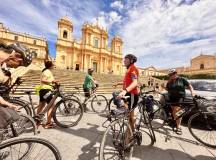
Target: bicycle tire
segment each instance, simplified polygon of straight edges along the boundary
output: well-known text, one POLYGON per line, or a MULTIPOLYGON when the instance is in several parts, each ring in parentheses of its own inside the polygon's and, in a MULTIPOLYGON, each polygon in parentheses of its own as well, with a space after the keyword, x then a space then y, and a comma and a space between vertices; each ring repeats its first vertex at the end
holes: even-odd
POLYGON ((112 107, 113 106, 111 106, 113 102, 113 98, 111 98, 108 103, 108 111, 110 112, 112 107))
POLYGON ((148 114, 145 109, 144 111, 143 109, 142 114, 144 122, 143 120, 144 125, 147 127, 147 128, 149 132, 150 133, 147 133, 149 136, 151 140, 151 144, 150 142, 149 146, 153 146, 154 142, 156 142, 156 138, 153 127, 151 123, 152 122, 149 118, 148 114))
POLYGON ((188 128, 191 134, 196 140, 205 145, 212 148, 216 148, 216 113, 212 113, 208 112, 203 113, 199 112, 200 113, 194 113, 196 114, 192 115, 188 121, 188 128), (208 139, 205 138, 205 139, 201 137, 201 131, 205 132, 209 131, 209 133, 204 135, 212 135, 214 136, 210 136, 210 142, 203 141, 208 139), (196 134, 196 130, 198 130, 199 134, 196 134), (211 144, 212 141, 215 144, 211 144), (199 122, 201 123, 196 123, 199 122), (211 139, 214 138, 213 140, 211 139))
POLYGON ((15 137, 20 135, 24 133, 33 133, 35 135, 38 133, 37 128, 35 122, 32 118, 33 117, 27 116, 29 115, 20 114, 20 116, 19 120, 16 121, 9 125, 8 126, 7 128, 3 129, 2 130, 2 139, 5 140, 11 138, 15 136, 15 137))
POLYGON ((7 101, 16 105, 21 106, 20 109, 21 109, 21 113, 26 114, 32 116, 32 112, 30 106, 29 108, 29 103, 28 103, 23 100, 15 98, 10 98, 8 99, 7 100, 7 101))
MULTIPOLYGON (((54 145, 50 142, 44 139, 40 138, 27 138, 23 137, 25 138, 12 139, 8 141, 4 142, 0 144, 0 160, 2 155, 6 152, 10 154, 10 155, 11 156, 7 155, 6 160, 10 160, 10 158, 14 160, 21 160, 27 158, 31 160, 36 160, 39 158, 39 160, 50 160, 60 160, 62 159, 59 151, 55 145, 54 145), (42 146, 47 149, 44 151, 46 155, 47 156, 42 155, 43 151, 43 148, 40 147, 39 152, 40 156, 38 158, 38 155, 35 156, 35 155, 37 151, 34 147, 37 147, 38 145, 42 145, 42 146), (19 154, 22 150, 23 149, 27 150, 20 156, 16 153, 19 151, 19 154), (22 148, 20 146, 25 144, 26 145, 27 144, 28 149, 22 148), (50 155, 48 155, 49 153, 53 156, 50 158, 50 155), (12 157, 12 156, 16 156, 17 158, 12 157), (30 156, 34 156, 34 157, 30 157, 30 156), (16 154, 12 153, 15 152, 16 154), (19 149, 16 148, 19 147, 19 149), (35 152, 32 152, 33 151, 35 152), (31 154, 33 155, 30 155, 31 154)), ((25 146, 22 146, 23 147, 25 146)))
MULTIPOLYGON (((25 118, 26 119, 24 125, 25 123, 25 126, 21 125, 21 122, 24 122, 22 121, 18 124, 17 125, 17 129, 19 125, 21 128, 22 126, 23 130, 18 130, 17 134, 18 132, 18 136, 19 135, 23 133, 26 133, 33 132, 34 136, 35 135, 38 133, 36 124, 33 118, 28 115, 20 114, 20 116, 25 118)), ((17 123, 16 121, 15 123, 17 123)))
POLYGON ((108 102, 107 98, 103 95, 98 95, 94 97, 93 97, 91 101, 91 107, 94 112, 99 113, 104 113, 102 112, 106 111, 108 104, 108 102), (96 102, 98 106, 99 104, 100 107, 99 108, 104 107, 100 104, 102 103, 98 103, 97 97, 99 97, 103 99, 104 99, 104 100, 106 104, 105 103, 105 108, 103 108, 103 109, 99 111, 99 109, 98 108, 96 109, 95 105, 92 103, 96 102))
POLYGON ((78 124, 78 123, 81 119, 83 115, 83 113, 84 111, 82 106, 79 101, 78 101, 74 99, 65 99, 65 98, 61 100, 55 105, 53 112, 53 119, 56 124, 60 127, 65 128, 72 127, 78 124), (62 123, 64 122, 60 120, 57 116, 58 110, 63 116, 63 117, 67 117, 70 116, 66 114, 70 114, 71 116, 75 116, 79 114, 79 115, 76 121, 72 122, 71 122, 68 124, 62 123), (66 107, 66 102, 71 102, 68 104, 70 105, 66 107), (63 104, 63 109, 61 109, 61 105, 63 104), (78 105, 76 109, 76 107, 75 104, 78 105), (67 116, 64 116, 65 114, 67 116))
MULTIPOLYGON (((107 153, 105 152, 106 148, 106 140, 109 135, 110 137, 110 135, 109 131, 113 130, 115 130, 116 126, 114 126, 118 123, 122 123, 121 129, 124 124, 128 129, 131 135, 132 138, 133 132, 132 134, 132 130, 129 124, 124 121, 121 120, 123 119, 119 119, 115 121, 110 124, 107 128, 103 135, 102 141, 101 141, 99 153, 99 160, 104 160, 107 158, 104 156, 108 156, 108 154, 111 154, 112 159, 114 159, 112 154, 111 151, 112 149, 109 149, 107 153)), ((118 147, 122 145, 118 144, 113 144, 116 143, 116 139, 113 138, 117 137, 118 131, 118 130, 114 131, 114 136, 116 137, 112 138, 111 139, 111 143, 114 143, 112 144, 116 146, 112 146, 115 148, 113 149, 117 148, 119 149, 117 150, 122 150, 118 147)), ((133 147, 130 147, 129 150, 128 154, 127 152, 127 157, 118 157, 120 159, 124 159, 126 160, 131 158, 132 157, 133 147)), ((124 132, 120 138, 121 144, 123 143, 123 149, 125 144, 121 141, 124 140, 124 134, 125 134, 124 132)), ((119 130, 119 135, 120 133, 121 135, 120 131, 122 130, 119 130)), ((111 144, 107 145, 110 147, 111 144)), ((119 153, 116 153, 117 155, 118 156, 119 153)), ((123 150, 123 152, 126 152, 124 150, 123 150)), ((118 139, 117 142, 119 142, 118 139)), ((120 151, 116 151, 118 152, 120 151)), ((126 153, 124 153, 122 153, 124 154, 126 153)), ((112 135, 113 137, 113 134, 112 135)))

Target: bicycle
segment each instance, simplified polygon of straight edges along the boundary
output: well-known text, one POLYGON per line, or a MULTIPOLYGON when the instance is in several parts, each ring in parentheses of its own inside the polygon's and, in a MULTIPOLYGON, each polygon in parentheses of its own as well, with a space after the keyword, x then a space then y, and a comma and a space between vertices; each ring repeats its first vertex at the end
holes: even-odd
MULTIPOLYGON (((186 100, 182 102, 173 104, 179 106, 183 109, 176 113, 178 119, 188 114, 192 111, 193 111, 197 112, 195 113, 191 116, 190 117, 188 121, 188 127, 189 131, 194 138, 201 143, 209 147, 216 148, 216 110, 211 111, 210 113, 207 109, 207 111, 199 105, 203 101, 208 101, 204 98, 199 96, 195 96, 190 100, 186 100)), ((160 128, 167 124, 173 129, 173 132, 176 125, 176 123, 172 115, 172 111, 171 107, 173 103, 166 102, 163 106, 159 101, 158 103, 159 105, 157 109, 150 113, 148 113, 152 115, 152 124, 159 124, 158 127, 152 127, 155 128, 160 128), (161 120, 154 123, 155 119, 155 118, 154 114, 155 115, 159 115, 161 116, 155 116, 161 120)))
POLYGON ((3 160, 21 160, 25 159, 34 160, 60 160, 62 159, 59 151, 55 145, 44 139, 40 138, 17 138, 19 139, 14 138, 16 139, 11 139, 2 143, 0 143, 0 159, 3 160))
POLYGON ((74 93, 70 94, 66 94, 66 97, 72 98, 80 101, 82 105, 82 106, 86 106, 88 103, 89 102, 91 101, 91 107, 94 112, 98 113, 102 113, 106 110, 108 105, 108 101, 106 97, 104 95, 98 94, 96 92, 98 87, 93 88, 92 92, 90 96, 91 97, 89 97, 83 101, 84 95, 82 95, 81 90, 83 88, 78 87, 74 87, 74 88, 76 91, 74 93))
POLYGON ((36 125, 34 121, 30 116, 22 114, 18 115, 20 116, 19 120, 13 122, 9 124, 4 128, 1 128, 0 131, 0 141, 2 141, 11 138, 16 137, 24 133, 28 133, 32 134, 33 133, 35 135, 39 133, 37 130, 37 129, 36 125))
POLYGON ((26 91, 25 93, 28 95, 30 104, 31 110, 33 114, 33 118, 37 124, 39 124, 44 123, 45 119, 45 113, 51 108, 53 104, 56 100, 59 97, 61 100, 56 103, 53 110, 52 115, 54 122, 60 127, 66 128, 74 126, 78 124, 78 123, 81 119, 83 115, 83 108, 79 101, 70 98, 65 96, 60 90, 60 84, 58 84, 56 83, 54 88, 56 88, 54 90, 47 93, 48 95, 46 96, 53 96, 52 100, 49 102, 40 114, 36 114, 35 108, 36 110, 37 108, 38 107, 34 107, 32 97, 31 98, 32 91, 26 91))
MULTIPOLYGON (((103 136, 100 147, 99 156, 99 160, 109 159, 113 159, 117 156, 117 159, 130 159, 132 156, 133 148, 134 144, 141 145, 142 141, 142 134, 140 131, 141 124, 141 120, 142 116, 144 117, 145 121, 145 123, 148 129, 151 130, 151 133, 145 132, 150 138, 150 142, 149 146, 153 145, 156 140, 155 138, 154 131, 150 128, 149 128, 151 125, 146 113, 143 109, 142 110, 143 106, 141 103, 136 106, 140 105, 139 106, 139 110, 141 114, 139 114, 139 118, 136 119, 134 133, 128 121, 128 117, 130 114, 136 107, 129 110, 125 108, 122 108, 122 110, 112 110, 110 111, 110 115, 108 116, 106 121, 104 122, 102 126, 108 121, 110 122, 110 123, 103 135, 103 136)), ((126 105, 127 97, 124 97, 124 102, 126 105)))

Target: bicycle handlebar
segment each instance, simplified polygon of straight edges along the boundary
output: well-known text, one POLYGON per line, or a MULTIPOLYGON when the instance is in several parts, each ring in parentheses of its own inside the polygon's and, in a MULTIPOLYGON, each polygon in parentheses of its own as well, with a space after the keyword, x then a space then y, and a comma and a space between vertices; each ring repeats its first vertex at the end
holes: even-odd
POLYGON ((1 86, 0 92, 6 92, 6 93, 11 91, 11 90, 16 84, 18 86, 22 84, 23 82, 21 79, 21 77, 18 77, 14 83, 10 86, 1 86))

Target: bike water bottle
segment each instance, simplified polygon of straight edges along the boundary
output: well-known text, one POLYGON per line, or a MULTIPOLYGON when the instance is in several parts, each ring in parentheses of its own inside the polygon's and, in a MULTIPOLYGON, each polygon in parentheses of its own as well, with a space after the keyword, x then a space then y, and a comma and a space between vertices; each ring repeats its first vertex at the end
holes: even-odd
POLYGON ((184 114, 184 109, 182 109, 176 113, 177 118, 178 117, 182 115, 183 112, 184 114))
POLYGON ((139 111, 136 116, 135 127, 137 129, 139 129, 141 121, 141 113, 139 111))
POLYGON ((50 91, 46 93, 43 97, 45 100, 50 96, 51 96, 52 92, 50 91))

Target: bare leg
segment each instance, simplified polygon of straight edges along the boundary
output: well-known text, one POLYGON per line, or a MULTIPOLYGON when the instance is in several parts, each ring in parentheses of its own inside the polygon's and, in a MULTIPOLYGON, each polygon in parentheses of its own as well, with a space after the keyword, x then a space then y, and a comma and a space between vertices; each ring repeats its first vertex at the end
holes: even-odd
POLYGON ((172 112, 174 119, 175 120, 176 120, 177 129, 181 127, 180 126, 182 118, 176 119, 177 118, 176 113, 181 110, 181 108, 177 106, 172 106, 173 112, 172 112))
POLYGON ((50 104, 51 106, 47 113, 47 119, 46 126, 48 129, 51 123, 52 115, 52 114, 54 106, 55 98, 51 98, 53 99, 49 102, 49 106, 50 104))
POLYGON ((47 126, 49 124, 51 124, 52 114, 52 110, 53 112, 54 105, 52 105, 52 107, 48 110, 47 115, 47 124, 46 122, 47 126))
POLYGON ((134 124, 135 124, 134 111, 132 111, 129 116, 129 123, 132 130, 134 133, 135 129, 134 124))
POLYGON ((46 104, 46 102, 39 102, 39 105, 37 107, 37 114, 41 113, 46 104))

